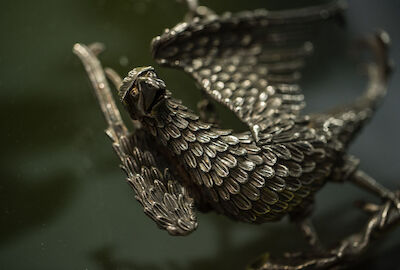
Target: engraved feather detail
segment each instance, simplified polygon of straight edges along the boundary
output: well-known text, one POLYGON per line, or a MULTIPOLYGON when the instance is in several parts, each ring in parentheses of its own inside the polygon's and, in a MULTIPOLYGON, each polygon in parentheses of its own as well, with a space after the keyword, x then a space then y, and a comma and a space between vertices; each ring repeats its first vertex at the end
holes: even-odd
POLYGON ((312 43, 308 41, 315 32, 317 25, 341 13, 342 7, 339 3, 335 2, 331 4, 306 10, 272 11, 261 10, 240 12, 236 14, 226 13, 220 16, 212 14, 204 17, 196 17, 192 21, 179 24, 153 40, 152 45, 153 56, 160 64, 180 68, 191 75, 208 95, 234 112, 242 122, 248 125, 255 136, 260 132, 266 129, 268 125, 268 119, 286 114, 295 115, 305 106, 304 98, 297 83, 303 66, 305 57, 311 53, 313 49, 312 43))
POLYGON ((345 114, 318 116, 303 116, 298 113, 304 105, 304 98, 296 82, 305 57, 310 51, 310 43, 303 40, 308 36, 305 29, 317 21, 323 21, 341 12, 341 7, 336 3, 327 6, 301 11, 288 11, 277 14, 264 11, 244 12, 237 14, 211 15, 178 25, 152 41, 153 55, 160 64, 181 68, 192 76, 207 94, 233 111, 241 120, 249 125, 249 131, 237 134, 201 120, 178 100, 172 98, 168 90, 163 102, 155 114, 140 119, 145 129, 158 138, 173 160, 188 174, 182 178, 183 184, 189 188, 198 206, 207 206, 234 219, 255 223, 278 220, 289 213, 303 212, 312 204, 314 195, 331 176, 335 166, 339 166, 346 148, 341 135, 344 129, 356 124, 360 126, 367 118, 362 111, 344 124, 334 125, 344 120, 345 114))
POLYGON ((307 206, 306 202, 323 183, 331 171, 331 163, 323 148, 324 138, 313 129, 306 126, 309 121, 306 117, 299 117, 295 119, 274 119, 260 136, 260 140, 256 142, 250 132, 235 134, 230 130, 225 130, 203 122, 190 110, 183 105, 180 101, 173 99, 168 91, 163 106, 159 107, 155 116, 141 118, 144 128, 158 138, 171 155, 175 163, 181 163, 189 176, 186 185, 195 190, 194 194, 201 197, 196 199, 207 204, 217 211, 233 218, 248 222, 261 222, 277 220, 290 211, 307 206))
POLYGON ((304 98, 297 83, 305 58, 312 50, 312 44, 305 39, 310 36, 309 30, 318 21, 323 21, 341 12, 341 5, 335 4, 304 10, 279 12, 275 13, 262 10, 217 16, 213 15, 198 17, 187 23, 180 24, 152 41, 153 57, 161 64, 181 68, 190 74, 207 94, 231 110, 245 123, 249 125, 250 131, 238 135, 201 121, 196 115, 167 92, 164 105, 160 107, 155 115, 141 119, 145 129, 158 138, 174 159, 184 167, 188 175, 185 184, 191 188, 198 204, 206 204, 221 213, 242 221, 259 223, 278 220, 290 211, 300 211, 311 203, 313 195, 324 183, 326 178, 331 172, 334 149, 326 150, 327 134, 315 131, 310 125, 310 117, 297 115, 304 106, 304 98))
POLYGON ((199 16, 188 22, 180 24, 153 40, 152 45, 153 55, 160 64, 180 68, 191 75, 206 94, 232 111, 250 128, 247 132, 235 133, 203 120, 180 101, 172 97, 165 84, 157 75, 153 67, 143 67, 132 70, 122 82, 119 92, 121 100, 133 120, 140 123, 133 134, 129 135, 111 96, 104 74, 92 70, 103 70, 89 48, 78 46, 75 51, 82 59, 90 75, 109 127, 107 133, 127 175, 127 180, 135 192, 135 197, 142 205, 146 214, 161 228, 173 235, 185 235, 196 229, 197 223, 194 208, 201 210, 212 209, 231 218, 251 223, 260 223, 279 220, 287 214, 305 213, 312 204, 315 193, 329 180, 343 180, 347 175, 341 170, 348 145, 367 120, 371 117, 376 106, 385 93, 389 67, 387 56, 387 38, 383 32, 369 38, 366 43, 380 60, 368 64, 370 83, 365 94, 358 101, 324 114, 300 115, 301 110, 305 105, 304 98, 297 83, 304 59, 311 51, 312 45, 308 40, 315 25, 339 15, 343 9, 337 1, 328 5, 304 9, 274 12, 262 10, 232 14, 199 16))
MULTIPOLYGON (((194 211, 194 202, 185 189, 180 183, 176 181, 168 168, 161 171, 151 152, 142 150, 135 146, 135 136, 124 136, 120 137, 119 142, 114 142, 113 146, 115 150, 121 158, 121 167, 127 175, 127 180, 135 192, 135 197, 142 205, 145 213, 161 228, 165 229, 172 235, 186 235, 197 228, 197 219, 194 211)), ((107 134, 113 134, 110 129, 107 134)), ((114 136, 109 137, 114 138, 114 136)))

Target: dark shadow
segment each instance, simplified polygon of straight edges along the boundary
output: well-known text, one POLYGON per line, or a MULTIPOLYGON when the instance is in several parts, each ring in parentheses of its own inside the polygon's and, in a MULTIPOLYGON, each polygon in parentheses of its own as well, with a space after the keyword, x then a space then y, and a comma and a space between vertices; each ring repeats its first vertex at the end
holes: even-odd
POLYGON ((100 248, 91 253, 90 257, 98 266, 102 270, 111 270, 132 269, 139 270, 156 269, 179 270, 191 269, 192 270, 217 269, 245 269, 246 265, 260 255, 269 252, 274 255, 278 255, 283 252, 285 248, 293 250, 305 248, 296 236, 296 242, 293 238, 293 232, 289 226, 283 226, 271 228, 266 227, 265 233, 262 233, 256 241, 239 247, 232 244, 233 228, 238 225, 225 218, 214 217, 213 219, 216 229, 218 237, 216 242, 217 250, 214 256, 207 258, 201 258, 190 261, 183 265, 179 265, 171 260, 161 267, 160 266, 150 262, 142 264, 131 261, 117 259, 116 252, 116 248, 111 244, 100 248), (289 243, 293 242, 290 247, 282 247, 283 243, 289 243))
POLYGON ((368 252, 364 258, 366 259, 353 267, 352 269, 357 270, 372 270, 376 269, 383 270, 399 270, 400 268, 399 258, 398 257, 400 253, 400 245, 397 245, 392 248, 384 253, 381 252, 381 253, 377 255, 372 252, 368 252))
POLYGON ((145 265, 140 265, 135 263, 131 261, 121 260, 116 259, 115 255, 115 248, 112 246, 105 246, 98 249, 92 253, 90 257, 97 263, 98 269, 103 270, 117 269, 120 270, 141 270, 139 269, 148 270, 157 270, 158 268, 150 263, 145 265))
POLYGON ((72 196, 76 183, 73 176, 67 172, 58 172, 49 176, 45 179, 19 179, 3 171, 3 178, 0 183, 0 216, 0 245, 2 245, 32 231, 36 228, 50 221, 62 213, 62 209, 66 207, 67 203, 72 196))

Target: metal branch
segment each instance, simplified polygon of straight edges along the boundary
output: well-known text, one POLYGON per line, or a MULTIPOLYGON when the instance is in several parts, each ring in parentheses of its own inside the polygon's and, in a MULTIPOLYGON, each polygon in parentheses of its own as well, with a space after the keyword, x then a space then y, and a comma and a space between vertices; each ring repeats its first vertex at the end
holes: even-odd
POLYGON ((95 43, 88 46, 78 43, 73 46, 73 51, 81 60, 87 72, 104 116, 108 125, 107 133, 115 142, 118 141, 121 136, 128 134, 128 130, 123 122, 119 111, 114 100, 102 66, 96 55, 102 51, 104 47, 101 43, 95 43))
MULTIPOLYGON (((400 224, 400 213, 393 203, 389 201, 379 206, 375 206, 374 213, 368 220, 361 230, 345 238, 334 246, 318 254, 313 254, 297 253, 292 255, 288 255, 284 258, 276 259, 269 259, 266 261, 253 263, 248 269, 255 270, 295 270, 318 269, 341 269, 347 267, 358 258, 370 247, 374 240, 382 237, 392 228, 400 224)), ((400 192, 397 192, 397 196, 400 196, 400 192)))

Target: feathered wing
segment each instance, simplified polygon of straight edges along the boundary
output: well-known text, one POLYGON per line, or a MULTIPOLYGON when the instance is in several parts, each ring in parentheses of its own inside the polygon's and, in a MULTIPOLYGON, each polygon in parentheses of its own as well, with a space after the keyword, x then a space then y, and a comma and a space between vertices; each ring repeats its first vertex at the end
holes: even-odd
MULTIPOLYGON (((194 212, 194 201, 189 195, 187 191, 174 177, 170 172, 168 168, 161 170, 159 164, 157 164, 152 153, 137 146, 138 136, 141 134, 138 129, 134 135, 120 137, 119 140, 113 143, 114 149, 122 161, 121 167, 127 175, 127 180, 135 192, 135 198, 142 204, 144 211, 150 218, 154 220, 158 227, 166 230, 172 235, 186 235, 197 229, 197 218, 194 212)), ((113 139, 112 129, 107 132, 113 139)))
POLYGON ((192 76, 204 91, 215 100, 232 110, 253 131, 262 131, 267 127, 266 120, 272 116, 295 115, 305 106, 304 98, 297 83, 304 63, 304 59, 312 50, 312 44, 308 41, 319 23, 340 14, 343 8, 339 1, 326 5, 302 9, 270 12, 265 10, 258 10, 250 12, 242 12, 235 14, 227 13, 220 16, 210 15, 202 18, 198 17, 187 23, 181 23, 154 39, 152 43, 153 56, 160 64, 181 68, 192 76))
POLYGON ((100 44, 95 44, 89 47, 82 44, 75 44, 74 48, 74 52, 81 60, 87 71, 104 116, 108 125, 106 132, 112 141, 112 145, 120 160, 122 169, 126 172, 128 181, 135 192, 135 197, 142 205, 146 214, 155 221, 158 227, 166 230, 173 235, 185 235, 195 230, 197 226, 196 216, 193 207, 193 200, 189 195, 186 190, 168 171, 168 169, 160 170, 159 163, 156 162, 152 153, 144 149, 141 142, 146 135, 140 130, 136 130, 134 134, 130 134, 121 117, 113 98, 104 73, 103 69, 92 48, 98 48, 100 44))

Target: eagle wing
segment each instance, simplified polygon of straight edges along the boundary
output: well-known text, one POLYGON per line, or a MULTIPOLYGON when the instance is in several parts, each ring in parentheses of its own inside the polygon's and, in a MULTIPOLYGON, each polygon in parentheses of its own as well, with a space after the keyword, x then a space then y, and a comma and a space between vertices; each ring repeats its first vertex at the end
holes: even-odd
POLYGON ((181 23, 154 39, 152 43, 153 56, 159 64, 182 69, 194 78, 202 90, 219 103, 224 105, 236 114, 241 121, 248 125, 253 135, 268 128, 268 121, 271 117, 294 116, 305 106, 304 97, 298 84, 305 57, 311 53, 313 47, 310 41, 317 28, 321 23, 339 15, 343 9, 341 2, 334 2, 326 5, 293 10, 277 11, 260 10, 241 12, 236 14, 226 13, 220 16, 212 14, 202 17, 196 17, 189 22, 181 23))

